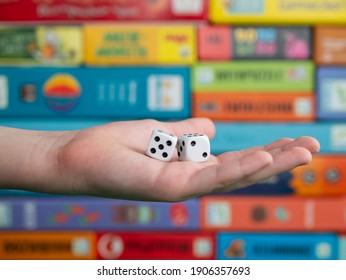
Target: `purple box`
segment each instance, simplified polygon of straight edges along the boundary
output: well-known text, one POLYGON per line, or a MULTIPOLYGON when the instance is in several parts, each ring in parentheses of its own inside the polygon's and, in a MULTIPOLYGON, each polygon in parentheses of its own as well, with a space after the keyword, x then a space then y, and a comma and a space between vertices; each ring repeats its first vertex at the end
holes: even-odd
POLYGON ((199 219, 199 204, 197 200, 191 200, 179 203, 147 202, 107 199, 103 198, 65 197, 49 198, 44 197, 40 198, 4 198, 0 199, 0 230, 78 230, 82 229, 93 230, 173 230, 195 230, 200 228, 199 219))

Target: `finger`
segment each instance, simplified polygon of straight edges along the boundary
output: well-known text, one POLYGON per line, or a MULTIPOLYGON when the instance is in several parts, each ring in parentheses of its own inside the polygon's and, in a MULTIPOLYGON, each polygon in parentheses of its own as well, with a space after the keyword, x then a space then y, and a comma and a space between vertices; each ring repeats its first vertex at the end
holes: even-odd
POLYGON ((275 141, 264 146, 264 150, 267 151, 273 150, 284 147, 289 144, 291 143, 296 139, 290 138, 282 138, 275 141))
POLYGON ((262 150, 269 152, 273 155, 278 153, 285 149, 289 149, 293 147, 298 146, 308 149, 311 153, 315 153, 319 151, 320 147, 319 142, 314 138, 306 136, 303 136, 296 139, 290 138, 282 138, 275 141, 264 146, 253 147, 246 149, 238 151, 228 152, 222 154, 218 156, 219 160, 229 160, 230 158, 235 159, 239 158, 257 151, 262 150))
POLYGON ((189 186, 185 188, 189 191, 189 195, 196 196, 196 193, 200 195, 210 193, 216 189, 225 187, 232 184, 253 173, 255 173, 267 166, 272 164, 273 160, 272 156, 268 153, 264 151, 257 151, 237 160, 230 160, 226 162, 219 164, 208 166, 200 170, 191 177, 188 182, 189 186))
POLYGON ((291 148, 295 147, 299 147, 307 149, 311 154, 314 154, 318 152, 320 148, 320 145, 318 141, 314 138, 307 136, 303 136, 298 138, 293 141, 289 142, 281 147, 275 147, 272 149, 268 151, 273 156, 285 150, 291 149, 291 148))
POLYGON ((276 150, 280 150, 281 152, 281 148, 295 140, 291 138, 281 138, 267 145, 263 146, 259 146, 253 147, 246 149, 237 151, 229 152, 224 153, 219 155, 218 158, 221 162, 225 160, 236 159, 238 159, 245 156, 255 152, 258 151, 263 150, 268 152, 276 150))
POLYGON ((311 161, 312 157, 311 152, 304 148, 300 147, 294 147, 285 150, 273 156, 273 163, 265 167, 261 170, 250 175, 244 178, 228 188, 224 189, 228 191, 243 187, 248 186, 283 172, 288 171, 298 166, 302 165, 307 164, 311 161))
POLYGON ((185 133, 199 133, 206 134, 210 139, 214 137, 215 133, 215 126, 213 122, 209 119, 207 118, 190 118, 185 120, 177 122, 169 122, 165 123, 165 125, 171 132, 172 133, 178 136, 185 133))
POLYGON ((295 146, 297 146, 305 148, 313 154, 319 152, 320 148, 320 144, 319 143, 315 138, 307 136, 302 136, 284 146, 283 149, 284 150, 289 149, 295 146))

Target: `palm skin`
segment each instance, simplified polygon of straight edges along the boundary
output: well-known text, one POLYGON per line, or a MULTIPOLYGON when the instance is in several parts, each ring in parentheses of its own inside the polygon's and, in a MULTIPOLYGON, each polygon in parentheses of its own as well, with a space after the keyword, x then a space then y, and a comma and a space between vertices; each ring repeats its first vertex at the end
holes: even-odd
POLYGON ((197 118, 178 122, 160 122, 153 120, 148 120, 117 122, 73 132, 65 132, 70 134, 68 140, 59 151, 59 170, 70 178, 70 188, 69 193, 123 199, 172 202, 185 200, 214 192, 225 192, 250 185, 256 182, 307 163, 311 160, 313 154, 319 151, 319 143, 315 138, 303 136, 297 139, 283 138, 265 146, 260 146, 240 151, 228 152, 215 157, 211 155, 207 162, 199 163, 188 161, 178 161, 176 154, 171 162, 165 162, 148 157, 145 152, 148 143, 153 129, 161 129, 176 135, 193 132, 204 133, 211 139, 216 131, 214 125, 209 119, 197 118))

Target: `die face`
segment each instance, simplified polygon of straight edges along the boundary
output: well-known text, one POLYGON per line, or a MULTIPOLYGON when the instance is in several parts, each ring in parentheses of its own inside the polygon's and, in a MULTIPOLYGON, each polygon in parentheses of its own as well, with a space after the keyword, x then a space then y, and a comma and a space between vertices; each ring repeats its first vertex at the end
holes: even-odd
POLYGON ((187 160, 186 157, 186 144, 187 142, 180 138, 178 140, 177 147, 177 151, 179 160, 183 160, 183 161, 187 160))
POLYGON ((151 157, 159 160, 166 161, 170 161, 174 152, 176 145, 177 141, 177 137, 172 134, 157 129, 152 132, 152 134, 149 143, 146 150, 146 154, 151 157))
POLYGON ((179 159, 183 161, 189 161, 202 162, 207 161, 210 155, 210 143, 209 138, 205 135, 197 133, 191 134, 184 134, 179 137, 177 146, 179 159))

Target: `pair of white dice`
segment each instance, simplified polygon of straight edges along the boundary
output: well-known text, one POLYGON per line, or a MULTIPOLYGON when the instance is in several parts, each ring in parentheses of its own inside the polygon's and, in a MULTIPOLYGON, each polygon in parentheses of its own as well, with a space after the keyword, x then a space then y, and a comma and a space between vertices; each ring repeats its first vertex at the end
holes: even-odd
POLYGON ((210 143, 209 139, 206 135, 198 133, 184 134, 178 137, 170 133, 168 133, 158 129, 154 129, 152 133, 149 143, 146 150, 146 154, 151 157, 159 160, 166 161, 170 161, 173 155, 176 147, 177 151, 179 160, 186 161, 202 162, 207 161, 210 155, 210 143))

